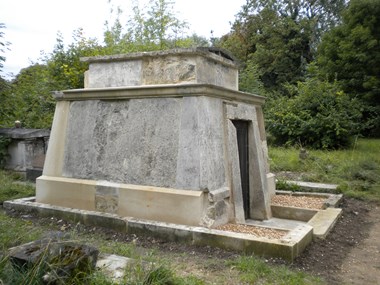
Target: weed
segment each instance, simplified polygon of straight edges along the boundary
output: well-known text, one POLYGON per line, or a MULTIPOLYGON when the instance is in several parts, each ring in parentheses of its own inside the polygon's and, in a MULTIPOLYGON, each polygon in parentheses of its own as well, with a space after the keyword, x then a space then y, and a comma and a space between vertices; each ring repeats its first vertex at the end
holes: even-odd
POLYGON ((278 179, 276 182, 276 189, 281 190, 294 191, 294 192, 302 190, 300 186, 293 183, 288 183, 286 180, 282 179, 278 179))

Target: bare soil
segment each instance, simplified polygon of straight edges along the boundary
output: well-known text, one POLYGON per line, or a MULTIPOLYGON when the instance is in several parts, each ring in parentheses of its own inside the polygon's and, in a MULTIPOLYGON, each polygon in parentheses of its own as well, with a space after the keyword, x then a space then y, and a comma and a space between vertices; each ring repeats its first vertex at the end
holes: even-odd
MULTIPOLYGON (((380 284, 380 208, 378 204, 345 198, 340 206, 343 210, 342 216, 326 239, 313 242, 295 262, 288 265, 295 270, 305 271, 325 279, 327 284, 380 284)), ((238 257, 239 253, 226 251, 220 249, 208 247, 199 247, 161 240, 151 237, 140 237, 116 232, 106 229, 74 225, 63 221, 55 221, 61 230, 68 230, 74 227, 80 232, 93 232, 102 233, 107 239, 127 242, 131 242, 144 249, 157 249, 165 255, 172 255, 173 259, 177 259, 186 264, 182 270, 184 274, 190 273, 216 284, 238 284, 236 278, 238 273, 232 269, 228 269, 223 261, 238 257), (215 280, 216 276, 224 278, 215 280)), ((20 213, 13 212, 12 215, 33 221, 36 225, 41 224, 52 224, 52 219, 43 219, 20 213)), ((284 260, 274 259, 266 259, 266 262, 273 264, 286 264, 284 260)))
POLYGON ((380 209, 379 205, 358 200, 345 198, 342 203, 343 214, 332 231, 325 240, 322 240, 312 243, 294 263, 292 267, 320 276, 326 279, 328 284, 380 284, 380 209))

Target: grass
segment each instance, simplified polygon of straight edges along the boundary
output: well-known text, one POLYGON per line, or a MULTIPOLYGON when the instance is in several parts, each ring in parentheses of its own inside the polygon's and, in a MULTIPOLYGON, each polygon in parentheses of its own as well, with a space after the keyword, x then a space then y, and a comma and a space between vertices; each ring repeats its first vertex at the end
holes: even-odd
POLYGON ((349 149, 332 151, 308 150, 308 155, 306 159, 300 159, 299 154, 300 150, 296 148, 269 147, 269 152, 271 171, 278 173, 287 171, 288 172, 298 173, 301 180, 313 182, 333 183, 339 185, 338 190, 350 197, 363 199, 380 201, 380 139, 360 139, 349 149))
MULTIPOLYGON (((116 254, 136 259, 136 264, 126 269, 125 278, 119 283, 137 285, 160 284, 197 285, 220 284, 323 284, 323 280, 299 271, 295 271, 284 265, 270 265, 264 259, 253 256, 236 256, 228 258, 221 258, 188 252, 178 253, 163 248, 152 246, 148 248, 139 247, 133 242, 128 243, 110 239, 107 235, 95 231, 91 233, 81 231, 74 227, 69 232, 70 240, 94 246, 104 253, 116 254)), ((269 153, 272 171, 278 173, 287 171, 298 174, 302 180, 309 181, 339 184, 339 190, 351 197, 380 201, 380 140, 361 139, 357 141, 351 149, 331 151, 308 150, 308 158, 299 160, 299 148, 287 148, 269 147, 269 153)), ((33 222, 23 219, 10 217, 0 210, 0 284, 42 284, 41 275, 44 267, 41 263, 26 272, 20 272, 12 266, 7 255, 7 250, 11 247, 42 238, 47 232, 62 229, 53 219, 50 223, 33 222)), ((17 198, 35 195, 35 190, 32 184, 19 183, 22 178, 9 172, 0 171, 0 205, 3 201, 17 198)), ((80 281, 75 277, 70 281, 65 280, 66 284, 114 284, 111 279, 98 270, 80 281)))
POLYGON ((12 172, 0 170, 0 204, 7 200, 35 196, 35 186, 31 183, 24 182, 22 176, 12 172))
MULTIPOLYGON (((132 242, 123 242, 111 239, 109 235, 96 231, 90 232, 80 230, 80 224, 67 231, 70 241, 81 243, 96 247, 103 253, 116 254, 132 258, 137 262, 126 269, 125 276, 119 284, 144 285, 154 284, 171 285, 196 285, 221 284, 323 284, 321 280, 302 272, 293 271, 286 266, 274 266, 266 263, 264 259, 253 256, 236 256, 221 258, 199 254, 192 252, 178 252, 154 246, 148 247, 141 247, 132 242)), ((7 249, 24 243, 40 239, 50 232, 59 230, 62 224, 53 219, 38 220, 33 222, 19 218, 13 218, 0 211, 0 228, 5 230, 0 231, 0 284, 43 284, 42 277, 45 273, 46 264, 41 263, 25 271, 20 271, 12 266, 7 255, 7 249)), ((115 284, 111 279, 98 270, 89 275, 80 277, 75 276, 64 280, 65 284, 89 284, 93 285, 104 284, 115 284)))
POLYGON ((287 266, 283 265, 279 266, 269 266, 266 262, 261 259, 256 259, 249 256, 242 256, 233 261, 228 263, 230 264, 238 269, 240 273, 240 280, 246 284, 284 284, 288 285, 307 284, 323 284, 319 278, 313 277, 305 273, 298 271, 293 271, 289 270, 287 266))

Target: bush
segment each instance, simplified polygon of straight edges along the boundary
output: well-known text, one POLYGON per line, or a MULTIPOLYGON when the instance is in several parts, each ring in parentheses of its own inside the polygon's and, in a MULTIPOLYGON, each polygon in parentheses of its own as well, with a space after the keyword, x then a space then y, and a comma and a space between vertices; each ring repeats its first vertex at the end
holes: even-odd
POLYGON ((10 144, 11 140, 11 139, 6 137, 0 136, 0 169, 3 169, 6 163, 6 160, 9 155, 8 152, 8 145, 10 144))
POLYGON ((352 137, 360 132, 361 128, 360 122, 362 111, 362 107, 358 100, 351 99, 338 88, 337 84, 333 84, 315 79, 310 79, 305 82, 299 82, 297 86, 288 87, 289 94, 294 94, 292 98, 284 97, 274 99, 268 103, 266 116, 267 122, 267 130, 274 138, 274 144, 298 145, 321 149, 334 149, 349 146, 352 137))

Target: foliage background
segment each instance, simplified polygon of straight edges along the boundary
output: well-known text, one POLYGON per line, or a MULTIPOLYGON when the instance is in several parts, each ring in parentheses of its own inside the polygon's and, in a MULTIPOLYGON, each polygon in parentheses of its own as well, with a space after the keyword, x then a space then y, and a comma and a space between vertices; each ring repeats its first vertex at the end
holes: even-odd
MULTIPOLYGON (((380 0, 336 0, 332 1, 280 0, 248 0, 237 15, 229 33, 219 38, 212 37, 208 39, 187 34, 189 24, 176 17, 172 2, 165 0, 152 0, 143 9, 136 4, 127 16, 119 8, 109 10, 114 22, 106 22, 103 39, 85 38, 82 28, 74 31, 72 43, 65 47, 63 36, 58 33, 55 48, 52 53, 42 55, 39 61, 24 69, 11 80, 0 78, 0 127, 12 127, 15 120, 21 120, 26 128, 50 128, 55 104, 50 91, 82 88, 84 72, 88 67, 86 63, 80 61, 80 57, 169 49, 179 47, 212 46, 228 49, 238 60, 240 65, 240 90, 259 94, 268 98, 265 108, 266 124, 273 142, 277 144, 296 145, 313 148, 337 148, 349 146, 354 136, 380 136, 380 30, 380 0)), ((0 70, 4 61, 3 51, 8 45, 2 32, 6 27, 0 23, 0 70)))

